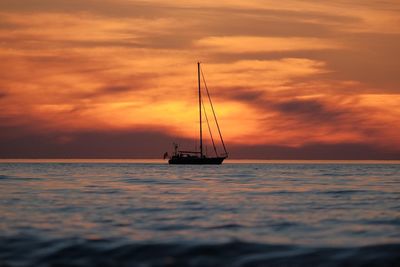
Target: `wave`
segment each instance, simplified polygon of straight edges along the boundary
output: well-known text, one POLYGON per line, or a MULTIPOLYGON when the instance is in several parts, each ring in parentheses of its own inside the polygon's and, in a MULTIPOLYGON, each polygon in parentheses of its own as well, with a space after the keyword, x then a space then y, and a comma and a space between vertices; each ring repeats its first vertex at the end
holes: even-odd
POLYGON ((271 266, 400 266, 400 243, 376 245, 359 247, 339 247, 335 248, 264 244, 235 241, 224 243, 206 244, 185 242, 177 243, 148 243, 117 240, 86 240, 78 238, 43 240, 32 237, 9 237, 0 239, 0 267, 28 266, 40 266, 44 267, 57 266, 83 266, 87 267, 94 266, 179 266, 244 266, 248 267, 271 266))
POLYGON ((1 175, 0 173, 0 180, 7 179, 11 178, 10 177, 5 175, 1 175))

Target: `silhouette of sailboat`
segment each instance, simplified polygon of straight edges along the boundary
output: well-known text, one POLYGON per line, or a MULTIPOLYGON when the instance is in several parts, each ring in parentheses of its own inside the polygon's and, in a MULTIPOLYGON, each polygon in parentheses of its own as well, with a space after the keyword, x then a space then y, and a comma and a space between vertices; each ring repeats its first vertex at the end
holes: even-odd
MULTIPOLYGON (((200 135, 199 139, 200 147, 200 151, 186 151, 178 150, 178 145, 174 143, 174 150, 173 154, 169 159, 168 163, 171 164, 221 164, 228 155, 222 136, 221 132, 214 109, 204 76, 201 70, 200 62, 197 63, 198 89, 198 94, 199 116, 199 131, 200 135), (218 154, 214 139, 212 133, 211 129, 202 97, 201 82, 201 76, 202 76, 205 88, 210 105, 218 131, 221 143, 224 150, 224 153, 221 155, 218 154), (215 157, 209 157, 204 153, 203 146, 203 133, 202 120, 203 122, 202 113, 202 106, 210 135, 213 147, 215 153, 215 157)), ((164 153, 164 159, 168 157, 168 153, 164 153)))

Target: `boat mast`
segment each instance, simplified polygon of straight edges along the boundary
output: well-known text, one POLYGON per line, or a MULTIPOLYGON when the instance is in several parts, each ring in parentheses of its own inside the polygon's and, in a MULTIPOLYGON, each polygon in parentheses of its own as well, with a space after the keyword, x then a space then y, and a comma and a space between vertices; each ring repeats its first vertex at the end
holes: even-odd
POLYGON ((201 102, 201 93, 200 76, 200 62, 197 63, 198 67, 198 85, 199 103, 199 109, 200 127, 200 157, 203 158, 203 152, 202 135, 202 119, 201 102))

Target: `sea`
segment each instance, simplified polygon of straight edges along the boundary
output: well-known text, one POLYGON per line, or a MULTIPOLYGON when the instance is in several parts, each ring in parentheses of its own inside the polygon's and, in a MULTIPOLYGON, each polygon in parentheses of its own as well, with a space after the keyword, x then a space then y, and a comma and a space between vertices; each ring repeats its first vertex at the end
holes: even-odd
POLYGON ((220 165, 209 166, 181 165, 169 165, 162 161, 152 160, 1 160, 0 165, 0 267, 13 267, 120 266, 328 266, 400 266, 400 161, 227 161, 220 165))

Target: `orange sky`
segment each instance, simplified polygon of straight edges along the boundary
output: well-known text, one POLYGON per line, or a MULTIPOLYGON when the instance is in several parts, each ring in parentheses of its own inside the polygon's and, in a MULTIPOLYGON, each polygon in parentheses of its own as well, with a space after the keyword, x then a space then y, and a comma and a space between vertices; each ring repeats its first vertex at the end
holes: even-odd
POLYGON ((351 158, 397 158, 400 154, 400 3, 396 1, 309 1, 272 1, 261 0, 209 1, 57 0, 1 0, 0 6, 0 157, 156 157, 170 147, 172 140, 180 140, 184 146, 195 146, 190 139, 197 138, 196 61, 203 62, 204 70, 227 145, 232 148, 231 157, 294 158, 347 158, 347 153, 352 153, 351 158))

